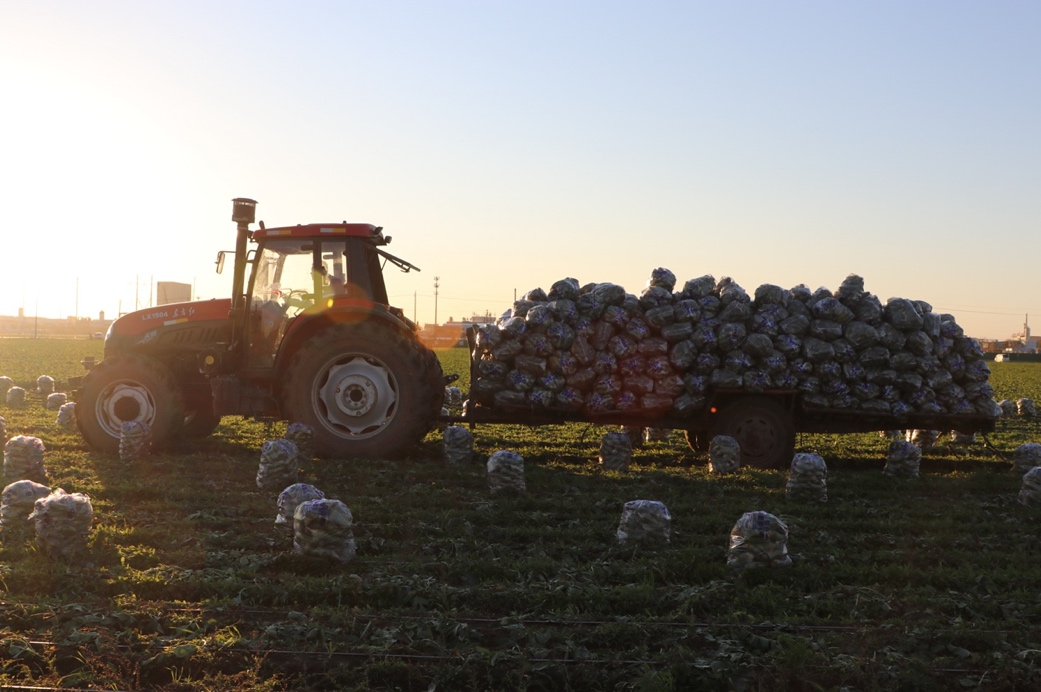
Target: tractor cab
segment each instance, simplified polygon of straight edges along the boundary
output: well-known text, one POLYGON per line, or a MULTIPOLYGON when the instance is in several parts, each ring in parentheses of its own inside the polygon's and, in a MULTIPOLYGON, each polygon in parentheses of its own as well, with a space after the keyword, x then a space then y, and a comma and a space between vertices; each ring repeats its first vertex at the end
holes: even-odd
POLYGON ((252 270, 247 287, 246 326, 244 336, 248 341, 248 358, 250 367, 268 367, 273 365, 285 335, 300 315, 317 316, 340 307, 388 304, 387 294, 376 248, 382 237, 377 227, 364 224, 344 224, 336 226, 322 225, 300 226, 284 229, 264 229, 254 232, 253 240, 258 244, 251 257, 252 270))

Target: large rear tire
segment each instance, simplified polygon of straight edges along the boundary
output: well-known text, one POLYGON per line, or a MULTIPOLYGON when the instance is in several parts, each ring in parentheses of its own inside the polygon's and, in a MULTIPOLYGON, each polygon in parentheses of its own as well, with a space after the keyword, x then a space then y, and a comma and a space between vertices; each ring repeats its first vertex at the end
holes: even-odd
POLYGON ((390 458, 402 456, 419 443, 436 424, 443 400, 443 373, 435 354, 414 339, 391 327, 370 322, 354 325, 336 325, 312 338, 292 357, 282 388, 283 409, 291 422, 304 422, 315 431, 315 450, 318 456, 336 458, 390 458))
POLYGON ((142 421, 150 427, 153 447, 159 449, 168 446, 180 433, 185 419, 182 396, 170 371, 158 361, 137 354, 124 354, 105 359, 85 376, 76 396, 76 419, 78 428, 89 446, 96 450, 108 453, 118 453, 122 423, 130 421, 142 421))
POLYGON ((727 435, 737 440, 741 449, 741 465, 766 469, 780 469, 789 466, 793 458, 795 438, 794 427, 790 414, 776 401, 764 396, 751 396, 732 401, 723 408, 713 426, 713 435, 727 435))

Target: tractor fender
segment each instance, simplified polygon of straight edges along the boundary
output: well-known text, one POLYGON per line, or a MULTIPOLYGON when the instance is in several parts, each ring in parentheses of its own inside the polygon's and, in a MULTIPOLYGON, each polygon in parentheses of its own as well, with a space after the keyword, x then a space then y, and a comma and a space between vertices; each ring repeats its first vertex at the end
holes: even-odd
POLYGON ((408 339, 417 339, 416 333, 411 324, 379 304, 374 303, 367 305, 333 308, 314 313, 305 312, 294 318, 287 328, 274 364, 276 371, 283 372, 303 345, 322 331, 335 326, 357 324, 364 322, 375 322, 388 328, 396 330, 408 339))

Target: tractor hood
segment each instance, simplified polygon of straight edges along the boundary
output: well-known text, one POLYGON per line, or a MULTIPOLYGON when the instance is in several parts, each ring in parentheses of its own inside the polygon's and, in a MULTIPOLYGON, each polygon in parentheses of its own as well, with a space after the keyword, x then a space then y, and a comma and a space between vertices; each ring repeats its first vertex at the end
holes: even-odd
POLYGON ((105 356, 123 352, 149 350, 153 348, 185 348, 193 350, 209 346, 225 337, 231 303, 230 299, 215 299, 207 301, 198 301, 168 304, 125 314, 111 324, 105 337, 105 356))

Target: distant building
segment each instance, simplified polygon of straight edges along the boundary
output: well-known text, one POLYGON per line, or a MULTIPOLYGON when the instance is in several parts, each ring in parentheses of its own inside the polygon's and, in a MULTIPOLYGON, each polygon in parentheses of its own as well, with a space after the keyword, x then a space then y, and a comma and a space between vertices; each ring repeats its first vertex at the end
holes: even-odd
POLYGON ((187 283, 164 281, 158 281, 156 285, 157 298, 156 305, 165 305, 173 303, 188 302, 192 300, 192 285, 187 283))
POLYGON ((111 321, 105 320, 102 312, 100 319, 70 316, 62 318, 26 317, 23 313, 18 316, 0 316, 0 337, 27 337, 102 338, 111 321))
MULTIPOLYGON (((997 362, 1017 360, 1024 360, 1023 356, 1032 356, 1041 354, 1041 337, 1032 335, 1026 315, 1022 331, 1011 335, 1009 339, 980 339, 979 342, 985 354, 994 354, 997 362)), ((1027 361, 1033 358, 1026 358, 1027 361)))
POLYGON ((451 316, 443 325, 431 324, 425 324, 420 333, 420 340, 430 348, 435 349, 462 347, 466 347, 466 332, 472 325, 492 324, 497 320, 489 314, 482 315, 474 315, 468 320, 455 321, 451 316))
POLYGON ((1022 333, 1013 334, 1006 344, 1005 352, 1028 353, 1038 353, 1041 349, 1039 345, 1041 338, 1031 335, 1030 329, 1028 321, 1029 315, 1025 315, 1022 333))

